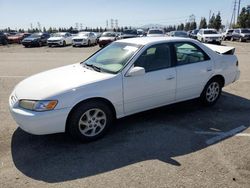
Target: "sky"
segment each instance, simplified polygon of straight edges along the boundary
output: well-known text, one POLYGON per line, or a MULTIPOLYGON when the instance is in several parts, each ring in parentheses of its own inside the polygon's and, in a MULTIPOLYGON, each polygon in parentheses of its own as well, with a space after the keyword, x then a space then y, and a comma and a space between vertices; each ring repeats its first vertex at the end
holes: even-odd
MULTIPOLYGON (((46 27, 65 27, 76 26, 76 23, 82 24, 83 28, 88 27, 106 27, 106 20, 117 19, 119 26, 127 26, 138 27, 149 24, 176 25, 187 22, 190 15, 194 14, 196 18, 197 23, 199 23, 201 17, 206 17, 208 20, 210 9, 211 12, 216 14, 220 11, 222 19, 224 25, 230 22, 233 8, 233 0, 32 0, 0 0, 0 30, 9 27, 13 29, 20 28, 29 29, 32 23, 33 27, 37 27, 37 22, 46 27)), ((250 5, 250 0, 241 0, 241 7, 248 5, 250 5)))

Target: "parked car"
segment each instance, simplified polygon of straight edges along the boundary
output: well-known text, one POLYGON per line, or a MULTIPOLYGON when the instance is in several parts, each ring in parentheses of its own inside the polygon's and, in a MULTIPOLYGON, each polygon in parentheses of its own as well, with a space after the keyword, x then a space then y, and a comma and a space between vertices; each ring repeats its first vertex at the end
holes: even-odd
POLYGON ((222 35, 218 33, 215 29, 200 29, 200 30, 197 34, 197 39, 202 42, 205 43, 212 43, 221 44, 222 40, 222 35))
POLYGON ((139 36, 137 30, 135 29, 128 29, 124 31, 121 36, 122 39, 133 38, 138 37, 139 36))
POLYGON ((22 46, 29 47, 34 46, 38 46, 40 47, 44 45, 47 45, 47 40, 50 36, 50 34, 46 33, 34 33, 29 36, 23 39, 21 43, 24 45, 22 46))
POLYGON ((234 30, 235 29, 226 29, 226 31, 222 33, 222 39, 225 40, 231 40, 232 34, 234 30))
POLYGON ((172 37, 179 37, 188 38, 188 36, 187 32, 183 31, 172 31, 168 34, 172 37))
POLYGON ((147 33, 147 36, 150 37, 164 37, 165 35, 165 34, 164 30, 160 29, 149 29, 147 33))
POLYGON ((104 32, 99 39, 99 43, 98 41, 100 47, 103 47, 107 45, 116 40, 117 40, 117 34, 114 32, 104 32))
POLYGON ((194 29, 196 30, 192 30, 190 34, 190 38, 197 39, 197 34, 199 31, 199 29, 194 29))
POLYGON ((32 76, 20 82, 15 88, 11 94, 9 100, 10 111, 14 119, 21 128, 27 132, 39 135, 66 132, 83 141, 92 141, 101 137, 111 127, 112 123, 115 118, 120 118, 143 111, 178 102, 196 98, 200 98, 203 104, 210 106, 215 104, 220 97, 222 88, 234 82, 239 79, 240 72, 238 68, 238 62, 237 58, 234 54, 234 47, 229 47, 207 44, 205 45, 195 40, 186 38, 145 37, 131 39, 119 40, 112 43, 91 56, 83 62, 54 69, 32 76))
POLYGON ((31 35, 30 33, 18 33, 14 35, 9 35, 8 38, 8 43, 21 43, 22 40, 27 37, 31 35))
POLYGON ((4 34, 6 33, 0 32, 0 44, 4 45, 8 44, 7 36, 4 34))
POLYGON ((77 36, 73 37, 73 47, 78 46, 89 46, 97 44, 97 36, 92 32, 80 32, 77 36))
POLYGON ((50 38, 48 38, 47 43, 49 47, 54 46, 62 46, 71 45, 72 43, 72 35, 70 33, 66 32, 58 32, 60 33, 56 33, 52 34, 50 38))
POLYGON ((231 41, 237 40, 241 42, 246 42, 244 41, 250 40, 250 30, 248 29, 235 29, 232 34, 231 41))

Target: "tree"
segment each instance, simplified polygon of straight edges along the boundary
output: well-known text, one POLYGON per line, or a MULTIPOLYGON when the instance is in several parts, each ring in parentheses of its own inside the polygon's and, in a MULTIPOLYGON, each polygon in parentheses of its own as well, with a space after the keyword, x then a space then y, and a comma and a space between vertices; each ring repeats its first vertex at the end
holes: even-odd
POLYGON ((197 24, 195 20, 194 22, 191 22, 190 25, 190 30, 193 30, 197 28, 197 24))
POLYGON ((190 30, 190 26, 191 26, 190 22, 187 22, 185 25, 184 29, 186 30, 184 31, 189 31, 190 30))
POLYGON ((250 26, 250 12, 245 9, 247 8, 243 7, 240 14, 238 18, 238 24, 237 22, 238 27, 243 28, 249 28, 250 26))
POLYGON ((201 17, 200 26, 199 24, 199 29, 203 29, 207 28, 207 22, 205 17, 203 17, 202 19, 201 17))
POLYGON ((220 13, 219 11, 215 18, 214 25, 213 25, 216 30, 219 30, 221 28, 222 24, 221 15, 220 17, 220 13))
POLYGON ((213 12, 212 16, 209 21, 208 27, 210 28, 214 28, 215 24, 215 16, 213 12))

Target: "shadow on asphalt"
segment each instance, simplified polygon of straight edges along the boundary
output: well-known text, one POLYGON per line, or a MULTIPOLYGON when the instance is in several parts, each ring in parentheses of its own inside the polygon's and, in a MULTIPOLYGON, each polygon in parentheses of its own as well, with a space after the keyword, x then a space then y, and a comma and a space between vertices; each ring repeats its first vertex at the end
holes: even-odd
POLYGON ((34 179, 52 183, 67 181, 99 174, 107 172, 133 164, 148 160, 157 159, 176 166, 181 166, 181 164, 173 158, 175 157, 192 153, 207 147, 206 140, 214 136, 195 134, 195 131, 228 131, 242 125, 248 126, 250 110, 250 101, 240 97, 223 92, 222 97, 215 106, 207 108, 203 107, 195 100, 168 106, 161 108, 145 112, 118 120, 114 126, 104 138, 94 142, 86 144, 79 143, 62 134, 58 134, 45 136, 34 136, 26 133, 19 129, 14 132, 11 145, 13 161, 17 169, 29 177, 34 179))

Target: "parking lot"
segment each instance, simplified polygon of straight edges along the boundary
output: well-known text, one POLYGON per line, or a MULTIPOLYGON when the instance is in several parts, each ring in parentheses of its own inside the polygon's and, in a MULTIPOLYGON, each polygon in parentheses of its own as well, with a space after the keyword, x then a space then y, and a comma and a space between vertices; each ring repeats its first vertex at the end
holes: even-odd
POLYGON ((83 187, 225 187, 249 187, 250 183, 250 79, 250 43, 224 42, 223 45, 235 46, 241 72, 240 80, 233 84, 223 89, 223 93, 217 104, 212 107, 203 107, 195 100, 180 103, 141 113, 118 120, 113 127, 105 137, 92 143, 84 144, 75 141, 63 134, 36 136, 26 133, 19 129, 10 115, 8 107, 8 98, 15 85, 26 77, 39 72, 64 65, 80 62, 100 48, 96 46, 90 47, 74 48, 70 46, 50 48, 46 47, 36 48, 25 48, 19 45, 0 46, 0 160, 0 187, 83 187))

